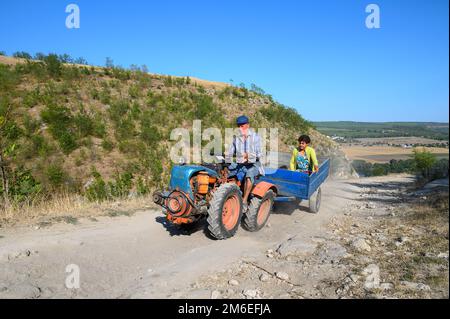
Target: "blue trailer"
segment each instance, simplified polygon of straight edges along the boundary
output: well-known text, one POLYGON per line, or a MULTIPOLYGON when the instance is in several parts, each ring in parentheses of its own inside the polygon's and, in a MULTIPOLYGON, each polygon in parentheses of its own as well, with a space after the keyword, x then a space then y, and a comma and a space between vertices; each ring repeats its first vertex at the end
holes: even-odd
POLYGON ((326 180, 329 175, 330 167, 330 160, 326 159, 319 167, 319 171, 315 172, 310 175, 306 173, 279 168, 278 169, 268 168, 266 170, 265 176, 261 176, 259 179, 260 182, 266 182, 275 185, 277 189, 277 195, 274 199, 275 202, 291 201, 296 200, 310 200, 310 211, 316 213, 319 211, 321 198, 321 192, 320 185, 326 180))

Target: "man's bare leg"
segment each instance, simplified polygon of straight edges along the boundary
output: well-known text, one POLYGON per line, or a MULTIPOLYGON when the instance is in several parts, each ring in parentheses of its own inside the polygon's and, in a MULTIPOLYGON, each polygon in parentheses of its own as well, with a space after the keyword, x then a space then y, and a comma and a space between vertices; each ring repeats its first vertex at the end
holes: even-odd
POLYGON ((245 180, 244 189, 244 193, 243 200, 244 204, 247 204, 248 198, 253 185, 250 178, 246 178, 245 180))

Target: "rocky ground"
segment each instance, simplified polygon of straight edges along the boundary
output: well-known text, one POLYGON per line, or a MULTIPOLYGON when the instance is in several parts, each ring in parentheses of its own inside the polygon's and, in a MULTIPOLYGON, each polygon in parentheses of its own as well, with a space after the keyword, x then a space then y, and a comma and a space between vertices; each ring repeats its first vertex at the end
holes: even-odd
MULTIPOLYGON (((232 266, 210 275, 192 285, 192 292, 202 289, 211 291, 211 298, 414 298, 449 298, 448 278, 448 181, 434 183, 417 192, 413 178, 399 178, 389 181, 382 177, 361 180, 353 183, 358 189, 358 196, 350 200, 342 210, 342 214, 336 214, 330 221, 325 232, 319 235, 313 236, 306 240, 300 236, 293 236, 253 258, 242 258, 232 266)), ((191 292, 184 294, 188 297, 191 292)))
POLYGON ((345 180, 328 180, 323 186, 322 206, 318 214, 309 214, 306 203, 278 203, 265 228, 254 234, 240 228, 235 237, 222 241, 211 240, 202 230, 203 225, 190 231, 183 231, 166 223, 158 210, 143 210, 134 214, 122 214, 116 217, 100 217, 94 220, 80 220, 77 224, 61 223, 44 227, 0 228, 0 298, 448 298, 448 181, 433 183, 417 191, 413 177, 405 175, 393 175, 383 177, 345 180), (66 287, 67 265, 78 265, 80 270, 80 288, 72 289, 66 287))

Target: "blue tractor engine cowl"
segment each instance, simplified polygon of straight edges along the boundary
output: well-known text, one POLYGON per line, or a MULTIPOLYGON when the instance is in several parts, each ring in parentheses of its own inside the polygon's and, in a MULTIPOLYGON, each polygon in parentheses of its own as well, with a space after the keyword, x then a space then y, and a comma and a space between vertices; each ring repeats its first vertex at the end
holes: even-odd
POLYGON ((208 168, 201 166, 185 165, 172 167, 170 185, 168 191, 160 192, 158 191, 153 194, 153 199, 155 203, 163 207, 166 215, 169 220, 177 224, 190 223, 196 220, 198 213, 201 213, 201 208, 206 204, 206 200, 201 200, 201 196, 197 182, 200 177, 210 182, 214 182, 219 176, 217 172, 208 168))

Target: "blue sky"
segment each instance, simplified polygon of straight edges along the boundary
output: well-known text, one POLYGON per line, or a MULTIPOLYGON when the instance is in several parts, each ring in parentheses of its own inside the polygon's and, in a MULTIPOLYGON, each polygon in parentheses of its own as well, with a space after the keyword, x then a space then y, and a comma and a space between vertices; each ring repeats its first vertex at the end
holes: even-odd
POLYGON ((309 120, 400 121, 435 121, 448 122, 449 84, 448 1, 432 0, 388 0, 384 1, 334 0, 298 1, 235 0, 99 1, 76 0, 60 1, 19 1, 2 0, 0 4, 0 50, 10 54, 16 51, 67 53, 74 57, 84 57, 91 64, 104 65, 106 57, 111 57, 116 65, 146 64, 151 72, 176 75, 187 75, 218 81, 250 84, 255 83, 283 104, 294 107, 309 120), (376 3, 380 7, 381 29, 366 29, 366 5, 376 3), (80 29, 67 29, 65 7, 72 2, 80 7, 80 29))

